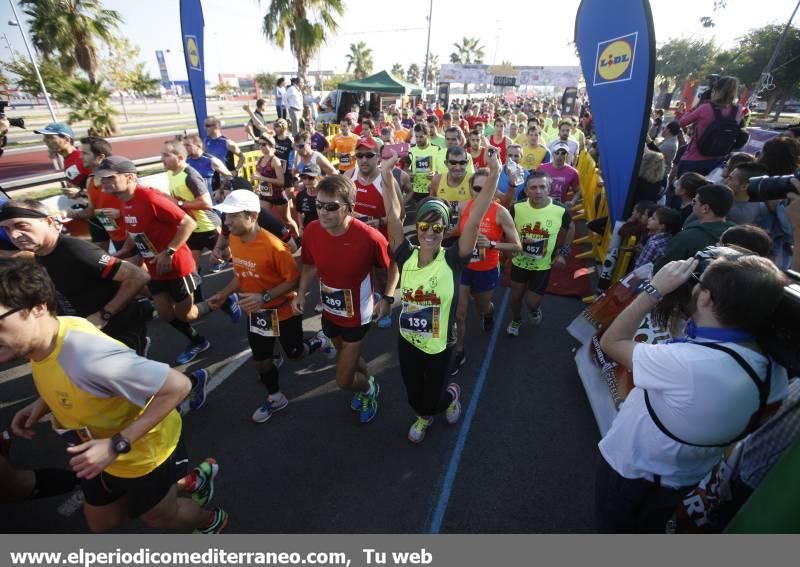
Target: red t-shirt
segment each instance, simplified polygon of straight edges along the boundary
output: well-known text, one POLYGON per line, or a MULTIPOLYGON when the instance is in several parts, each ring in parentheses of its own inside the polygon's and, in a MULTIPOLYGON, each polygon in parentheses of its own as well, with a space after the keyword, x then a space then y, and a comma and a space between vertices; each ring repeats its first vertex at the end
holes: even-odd
POLYGON ((116 209, 122 212, 122 203, 120 199, 114 195, 104 192, 101 185, 96 184, 99 180, 92 174, 87 181, 87 192, 89 200, 96 213, 96 219, 106 230, 112 240, 117 241, 126 239, 127 233, 122 215, 116 219, 111 219, 97 212, 98 209, 116 209))
POLYGON ((85 182, 91 171, 84 166, 81 157, 81 153, 80 149, 76 149, 64 159, 64 172, 66 179, 70 185, 83 188, 85 182))
MULTIPOLYGON (((353 211, 357 214, 372 218, 382 218, 386 217, 386 212, 383 197, 382 177, 379 175, 376 180, 371 183, 366 184, 360 181, 355 174, 353 181, 356 187, 356 200, 353 211)), ((385 226, 378 229, 384 236, 388 236, 387 228, 385 226)))
POLYGON ((353 219, 345 233, 339 236, 333 236, 316 221, 309 224, 304 231, 301 259, 304 264, 316 265, 319 276, 324 317, 340 327, 358 327, 370 323, 374 309, 372 272, 374 267, 389 268, 388 241, 381 233, 357 219, 353 219))
POLYGON ((486 151, 484 147, 481 147, 480 153, 477 157, 473 156, 470 151, 470 156, 472 157, 475 170, 476 169, 488 167, 486 159, 486 151))
POLYGON ((470 129, 474 128, 475 123, 478 119, 478 117, 476 116, 470 115, 472 116, 465 117, 470 129))
POLYGON ((155 280, 171 280, 187 276, 197 269, 190 250, 185 243, 178 248, 172 259, 172 270, 164 274, 158 274, 155 265, 155 256, 166 249, 177 232, 177 226, 182 220, 186 213, 156 189, 137 186, 132 199, 122 203, 122 213, 128 234, 133 240, 141 256, 148 266, 151 278, 155 280))
MULTIPOLYGON (((493 201, 481 221, 478 233, 483 235, 491 241, 499 241, 505 235, 502 227, 496 220, 497 213, 498 209, 501 205, 495 201, 493 201)), ((486 271, 497 268, 500 256, 500 252, 495 248, 486 248, 483 261, 480 257, 479 250, 475 248, 469 264, 466 267, 471 270, 478 271, 486 271)), ((461 232, 469 216, 471 209, 474 204, 474 200, 470 200, 466 205, 459 217, 459 228, 461 232)))

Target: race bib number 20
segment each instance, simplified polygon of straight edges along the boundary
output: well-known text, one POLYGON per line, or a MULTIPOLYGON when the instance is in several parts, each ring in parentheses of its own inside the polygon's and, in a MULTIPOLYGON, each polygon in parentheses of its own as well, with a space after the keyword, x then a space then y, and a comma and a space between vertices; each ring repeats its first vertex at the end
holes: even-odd
POLYGON ((278 315, 276 309, 265 309, 250 313, 249 330, 251 333, 266 337, 276 337, 280 336, 280 331, 278 315))

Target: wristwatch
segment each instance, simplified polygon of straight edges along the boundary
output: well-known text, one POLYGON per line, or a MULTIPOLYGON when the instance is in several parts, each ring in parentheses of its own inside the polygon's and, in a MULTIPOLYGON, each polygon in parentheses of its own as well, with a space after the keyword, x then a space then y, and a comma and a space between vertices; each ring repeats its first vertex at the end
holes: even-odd
POLYGON ((657 301, 661 301, 663 298, 663 296, 658 289, 654 287, 651 283, 647 283, 643 289, 644 292, 652 297, 657 301))
POLYGON ((381 293, 380 295, 381 299, 386 300, 387 304, 392 305, 395 301, 395 297, 391 296, 381 293))
POLYGON ((117 433, 111 438, 112 450, 117 454, 125 454, 129 453, 131 449, 131 445, 130 440, 124 437, 121 433, 117 433))
POLYGON ((107 322, 115 315, 109 311, 104 308, 100 311, 100 313, 101 319, 106 322, 107 322))
POLYGON ((268 303, 271 301, 272 297, 269 291, 265 291, 262 295, 262 300, 264 303, 268 303))
POLYGON ((177 202, 177 206, 181 208, 183 208, 185 203, 182 200, 178 200, 177 202))
POLYGON ((497 242, 495 241, 490 241, 490 248, 492 249, 496 248, 497 244, 497 242))
POLYGON ((175 249, 171 248, 168 247, 165 251, 168 257, 171 258, 175 255, 176 251, 175 249))

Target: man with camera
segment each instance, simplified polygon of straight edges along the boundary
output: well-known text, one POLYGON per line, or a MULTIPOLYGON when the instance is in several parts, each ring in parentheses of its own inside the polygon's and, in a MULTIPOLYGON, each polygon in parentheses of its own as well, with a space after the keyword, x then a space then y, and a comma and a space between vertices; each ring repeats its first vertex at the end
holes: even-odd
POLYGON ((725 249, 702 270, 696 258, 671 262, 658 271, 641 294, 612 322, 599 343, 604 351, 620 365, 632 371, 634 386, 600 444, 596 483, 596 515, 598 531, 605 533, 662 532, 681 497, 710 471, 726 447, 754 430, 779 404, 786 394, 788 381, 786 370, 766 355, 755 338, 762 325, 772 317, 783 295, 786 278, 770 260, 753 255, 742 255, 731 249, 725 249), (666 295, 688 284, 692 287, 689 303, 683 307, 690 315, 685 339, 654 345, 635 342, 634 337, 644 316, 666 295))

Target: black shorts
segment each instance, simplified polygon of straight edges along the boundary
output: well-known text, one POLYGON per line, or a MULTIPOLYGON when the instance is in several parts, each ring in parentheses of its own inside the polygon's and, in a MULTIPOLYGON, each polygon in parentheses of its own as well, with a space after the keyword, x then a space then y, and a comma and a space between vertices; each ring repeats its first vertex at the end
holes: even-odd
POLYGON ((177 303, 182 301, 191 295, 194 295, 196 290, 200 288, 202 281, 201 277, 195 272, 178 279, 162 280, 157 280, 151 279, 148 284, 148 288, 153 296, 163 293, 168 293, 171 299, 177 303))
POLYGON ((194 251, 213 250, 215 246, 219 233, 216 229, 211 231, 199 232, 193 232, 188 239, 187 244, 190 250, 194 251))
POLYGON ((91 242, 98 243, 108 242, 110 238, 109 234, 96 218, 91 218, 87 220, 88 228, 91 242))
POLYGON ((246 319, 248 331, 247 335, 249 344, 255 361, 261 361, 271 359, 273 356, 275 340, 278 339, 284 350, 289 358, 296 358, 300 356, 304 353, 304 347, 302 321, 302 317, 298 315, 279 322, 279 337, 267 337, 250 331, 251 325, 256 323, 252 315, 246 319))
POLYGON ((512 263, 510 277, 512 282, 524 284, 527 284, 528 290, 538 295, 544 295, 549 281, 551 270, 529 270, 518 267, 512 263))
POLYGON ((188 458, 184 444, 181 438, 172 454, 160 465, 149 473, 141 477, 133 478, 121 478, 104 472, 90 480, 82 479, 80 484, 86 503, 93 506, 105 506, 111 504, 126 495, 128 499, 128 515, 132 518, 136 518, 149 511, 159 504, 178 480, 188 473, 188 458))
POLYGON ((340 326, 329 320, 323 314, 322 319, 322 330, 328 338, 333 339, 340 336, 344 342, 354 343, 363 340, 372 324, 368 324, 356 327, 346 327, 340 326))

